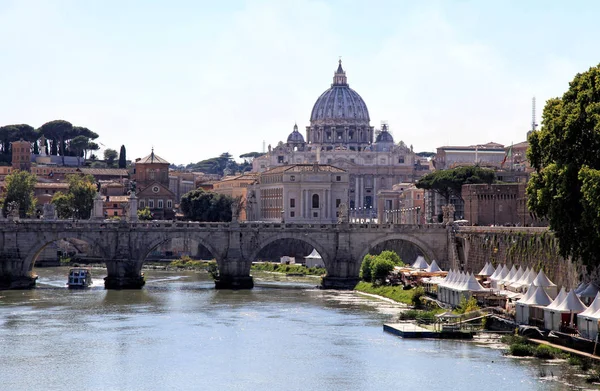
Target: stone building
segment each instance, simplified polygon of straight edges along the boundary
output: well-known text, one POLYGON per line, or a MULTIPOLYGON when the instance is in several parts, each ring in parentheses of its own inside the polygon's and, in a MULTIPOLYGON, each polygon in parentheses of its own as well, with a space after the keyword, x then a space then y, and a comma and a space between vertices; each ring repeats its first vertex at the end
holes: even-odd
MULTIPOLYGON (((228 196, 234 198, 240 197, 243 202, 247 201, 248 188, 257 182, 259 174, 257 173, 245 173, 240 175, 226 177, 221 180, 214 183, 213 186, 212 192, 228 196)), ((239 217, 239 221, 244 221, 248 220, 247 211, 245 207, 241 211, 239 217)))
POLYGON ((517 225, 520 221, 518 202, 519 196, 519 184, 469 184, 462 186, 462 195, 464 202, 464 218, 474 225, 484 225, 488 226, 505 225, 517 225))
POLYGON ((151 154, 141 159, 135 161, 134 173, 135 183, 139 209, 149 208, 152 214, 155 219, 173 219, 175 216, 175 195, 169 188, 169 162, 154 154, 153 148, 151 154))
POLYGON ((12 168, 21 170, 26 171, 30 171, 31 165, 31 143, 28 141, 24 141, 22 138, 21 140, 12 142, 11 144, 12 156, 12 168))
POLYGON ((253 162, 253 172, 263 172, 277 166, 314 163, 331 165, 343 169, 348 175, 349 193, 342 201, 348 205, 351 210, 372 210, 376 215, 377 205, 377 195, 380 190, 391 189, 394 184, 405 182, 414 182, 430 171, 428 163, 417 156, 412 149, 402 142, 396 143, 386 123, 382 124, 381 131, 376 131, 370 124, 370 117, 366 104, 360 95, 349 87, 346 75, 340 61, 331 85, 316 101, 311 112, 310 125, 306 127, 306 141, 295 125, 286 142, 281 142, 274 148, 269 147, 265 155, 255 158, 253 162))
POLYGON ((413 183, 400 183, 393 186, 393 190, 383 190, 378 193, 378 222, 383 223, 406 224, 421 224, 425 223, 424 212, 424 204, 425 190, 416 188, 413 183))
POLYGON ((348 205, 342 205, 347 201, 348 189, 348 173, 342 169, 329 165, 315 164, 297 164, 275 167, 260 174, 257 183, 248 188, 246 203, 247 216, 249 220, 286 222, 309 223, 338 223, 339 210, 346 210, 348 205))

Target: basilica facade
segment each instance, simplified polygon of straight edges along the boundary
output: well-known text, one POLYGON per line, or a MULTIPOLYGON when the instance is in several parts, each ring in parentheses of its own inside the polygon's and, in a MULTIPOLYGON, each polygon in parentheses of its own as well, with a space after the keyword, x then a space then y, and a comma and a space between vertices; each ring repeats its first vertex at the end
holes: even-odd
POLYGON ((342 201, 352 210, 377 214, 377 195, 381 190, 392 189, 393 184, 414 182, 430 171, 428 162, 419 158, 412 149, 402 142, 396 143, 386 123, 378 131, 371 126, 368 108, 361 96, 349 86, 346 75, 340 60, 339 64, 330 87, 318 97, 311 112, 310 125, 306 127, 306 139, 299 131, 296 124, 285 142, 279 142, 273 149, 269 144, 268 153, 253 160, 253 172, 264 172, 279 166, 299 164, 327 164, 344 170, 348 175, 348 198, 342 201))

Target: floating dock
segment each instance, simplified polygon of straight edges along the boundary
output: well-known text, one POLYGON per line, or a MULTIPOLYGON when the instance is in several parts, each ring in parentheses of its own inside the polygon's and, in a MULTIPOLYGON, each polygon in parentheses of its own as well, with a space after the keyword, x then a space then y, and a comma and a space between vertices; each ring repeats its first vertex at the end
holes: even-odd
POLYGON ((472 331, 448 330, 437 331, 425 328, 413 323, 391 323, 383 325, 383 331, 405 338, 426 338, 449 339, 472 339, 474 334, 472 331))

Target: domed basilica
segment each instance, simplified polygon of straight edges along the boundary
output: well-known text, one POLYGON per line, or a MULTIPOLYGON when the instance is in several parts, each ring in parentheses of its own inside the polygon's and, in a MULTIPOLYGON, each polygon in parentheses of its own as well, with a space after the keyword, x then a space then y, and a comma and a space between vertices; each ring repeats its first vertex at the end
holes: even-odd
POLYGON ((294 126, 285 143, 281 141, 273 148, 269 145, 268 152, 253 161, 253 171, 262 172, 281 165, 304 164, 328 164, 345 170, 349 175, 349 192, 347 204, 350 208, 357 208, 375 210, 377 206, 377 193, 382 190, 391 189, 394 184, 400 183, 413 182, 429 171, 428 165, 422 164, 414 152, 402 142, 396 143, 386 124, 382 124, 380 131, 371 126, 368 108, 361 96, 349 86, 346 75, 340 59, 330 87, 318 97, 311 111, 310 125, 306 127, 306 139, 298 130, 298 125, 294 126))

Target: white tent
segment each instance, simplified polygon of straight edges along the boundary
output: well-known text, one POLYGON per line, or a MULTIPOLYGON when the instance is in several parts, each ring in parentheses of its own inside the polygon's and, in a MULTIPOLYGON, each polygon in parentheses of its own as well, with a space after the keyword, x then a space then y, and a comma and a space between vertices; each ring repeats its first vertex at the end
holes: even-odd
POLYGON ((516 275, 517 271, 515 265, 513 265, 508 274, 503 278, 497 282, 503 286, 506 285, 508 285, 512 278, 516 275))
POLYGON ((503 265, 499 264, 498 265, 495 270, 493 274, 489 277, 492 281, 493 280, 497 279, 501 272, 503 267, 503 265))
POLYGON ((559 305, 546 307, 544 311, 544 320, 545 328, 551 330, 559 330, 561 323, 573 323, 573 316, 584 311, 587 307, 582 303, 573 290, 571 290, 559 305))
POLYGON ((307 268, 314 267, 320 267, 324 266, 323 261, 320 255, 316 250, 317 249, 313 249, 313 250, 308 256, 304 257, 305 261, 305 265, 307 268))
POLYGON ((588 284, 588 283, 581 282, 578 286, 579 287, 575 288, 575 293, 578 294, 587 288, 588 284))
POLYGON ((517 280, 511 283, 508 288, 513 291, 520 291, 529 286, 535 277, 534 273, 530 278, 530 274, 532 274, 532 270, 528 266, 523 272, 520 278, 517 280))
POLYGON ((595 298, 591 304, 586 310, 582 312, 577 315, 577 323, 579 332, 585 337, 589 339, 595 339, 598 332, 598 322, 600 319, 600 292, 598 292, 595 298))
POLYGON ((581 291, 577 294, 582 300, 588 303, 598 294, 599 290, 598 286, 597 285, 593 283, 589 283, 586 288, 581 291))
POLYGON ((517 323, 523 324, 528 324, 530 316, 533 314, 534 318, 540 319, 544 318, 543 308, 551 303, 552 299, 547 294, 543 287, 532 287, 533 291, 526 300, 520 299, 522 300, 517 301, 516 306, 517 323))
POLYGON ((429 265, 423 256, 418 256, 415 261, 411 266, 412 268, 417 269, 426 269, 429 265))
POLYGON ((550 281, 543 271, 544 270, 540 270, 533 282, 535 286, 540 286, 544 288, 550 297, 555 298, 557 294, 557 285, 550 281))
POLYGON ((479 273, 478 275, 483 276, 491 276, 495 271, 491 263, 487 262, 486 263, 479 273))
POLYGON ((510 284, 514 283, 520 280, 522 277, 524 273, 524 270, 520 265, 516 273, 508 282, 510 284))
POLYGON ((425 269, 425 271, 430 272, 436 272, 441 271, 441 270, 437 264, 435 260, 433 260, 431 264, 425 269))
POLYGON ((504 279, 508 276, 509 272, 508 268, 504 265, 501 270, 492 280, 492 287, 495 288, 499 288, 499 286, 504 279))

